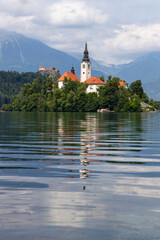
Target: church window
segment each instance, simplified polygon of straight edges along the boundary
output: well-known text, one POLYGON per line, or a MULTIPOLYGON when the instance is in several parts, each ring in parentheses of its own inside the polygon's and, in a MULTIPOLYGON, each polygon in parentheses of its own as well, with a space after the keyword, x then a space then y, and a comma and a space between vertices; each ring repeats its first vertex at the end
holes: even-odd
POLYGON ((83 64, 83 68, 85 68, 85 64, 83 64))

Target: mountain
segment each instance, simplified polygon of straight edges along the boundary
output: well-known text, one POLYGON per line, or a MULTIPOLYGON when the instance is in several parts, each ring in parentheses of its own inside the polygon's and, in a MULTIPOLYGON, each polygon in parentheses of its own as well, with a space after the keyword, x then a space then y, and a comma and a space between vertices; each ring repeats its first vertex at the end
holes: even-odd
POLYGON ((157 80, 160 76, 160 52, 152 52, 148 54, 141 57, 130 63, 123 65, 118 72, 118 76, 123 79, 124 79, 129 83, 133 82, 133 81, 141 79, 144 84, 157 80))
MULTIPOLYGON (((14 70, 20 72, 31 72, 29 71, 37 72, 39 66, 52 67, 59 69, 61 74, 67 71, 70 71, 71 67, 74 66, 77 76, 80 77, 80 64, 84 53, 69 54, 52 48, 37 40, 29 38, 17 33, 0 30, 0 70, 14 70)), ((132 82, 137 80, 141 80, 144 88, 148 96, 158 100, 160 99, 159 89, 160 81, 160 52, 152 52, 141 57, 130 63, 121 65, 115 65, 111 64, 105 65, 100 61, 96 61, 90 57, 92 64, 92 76, 98 76, 104 75, 105 79, 110 75, 118 77, 130 84, 132 82)))
MULTIPOLYGON (((101 61, 95 60, 91 58, 90 57, 92 64, 92 68, 105 74, 106 76, 111 75, 114 77, 118 77, 130 84, 132 82, 137 80, 141 80, 144 84, 150 83, 153 81, 157 81, 160 77, 160 52, 151 52, 127 64, 116 65, 112 64, 107 64, 107 65, 101 61)), ((77 54, 72 53, 72 55, 80 61, 80 55, 76 53, 77 54)))
MULTIPOLYGON (((59 72, 62 74, 67 71, 70 71, 71 67, 74 66, 77 75, 80 76, 80 61, 76 58, 67 54, 67 53, 52 48, 37 40, 29 38, 17 33, 13 32, 8 32, 0 29, 0 70, 14 70, 20 72, 28 72, 32 71, 36 73, 40 65, 47 67, 54 67, 61 71, 59 72)), ((103 74, 102 72, 93 68, 93 75, 99 76, 103 74)))
POLYGON ((160 101, 160 77, 158 80, 150 82, 151 83, 143 84, 143 86, 144 90, 150 98, 153 98, 155 100, 160 101))
POLYGON ((160 100, 160 52, 151 52, 141 57, 130 63, 122 65, 121 67, 114 72, 115 76, 117 76, 124 80, 128 83, 130 83, 137 80, 141 80, 142 82, 143 87, 145 91, 149 97, 154 99, 155 100, 160 100))
MULTIPOLYGON (((107 80, 107 76, 109 75, 112 75, 113 74, 114 76, 115 70, 117 67, 117 66, 112 64, 108 64, 108 66, 105 66, 103 62, 96 60, 95 60, 89 56, 92 66, 92 72, 93 74, 95 70, 96 72, 101 74, 98 75, 94 74, 95 76, 99 76, 104 75, 107 80)), ((71 52, 67 53, 77 59, 79 63, 81 62, 82 58, 82 53, 78 53, 71 52)))
POLYGON ((160 99, 160 52, 151 52, 139 58, 134 61, 127 64, 106 66, 102 65, 97 61, 92 60, 95 69, 98 70, 98 69, 106 74, 107 76, 110 75, 118 77, 123 80, 130 84, 132 82, 137 80, 141 80, 142 82, 143 87, 145 91, 149 97, 159 101, 160 99))

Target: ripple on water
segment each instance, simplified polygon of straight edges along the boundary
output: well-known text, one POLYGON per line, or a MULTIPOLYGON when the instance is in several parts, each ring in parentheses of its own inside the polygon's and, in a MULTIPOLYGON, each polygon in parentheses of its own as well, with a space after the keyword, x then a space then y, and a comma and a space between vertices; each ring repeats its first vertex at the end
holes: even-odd
MULTIPOLYGON (((58 227, 64 227, 60 230, 63 232, 65 227, 71 228, 70 232, 77 228, 87 231, 97 229, 94 237, 99 238, 102 232, 102 240, 110 233, 110 239, 156 239, 158 232, 157 228, 159 208, 160 186, 159 182, 160 174, 160 127, 156 124, 160 119, 159 114, 98 114, 40 113, 30 114, 18 113, 0 114, 0 189, 1 199, 0 216, 3 229, 22 229, 26 234, 26 228, 31 230, 31 225, 35 227, 56 227, 58 233, 58 227)), ((39 240, 43 238, 36 232, 39 240)), ((89 231, 86 236, 89 239, 89 231)))

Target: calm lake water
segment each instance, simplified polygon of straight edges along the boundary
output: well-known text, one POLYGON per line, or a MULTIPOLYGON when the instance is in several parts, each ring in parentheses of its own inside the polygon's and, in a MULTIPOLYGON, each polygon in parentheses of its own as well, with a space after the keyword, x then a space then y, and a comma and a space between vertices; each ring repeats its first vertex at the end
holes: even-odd
POLYGON ((160 113, 140 113, 134 114, 98 113, 16 113, 0 113, 0 240, 45 240, 54 239, 75 240, 79 239, 88 240, 107 240, 160 240, 160 113))

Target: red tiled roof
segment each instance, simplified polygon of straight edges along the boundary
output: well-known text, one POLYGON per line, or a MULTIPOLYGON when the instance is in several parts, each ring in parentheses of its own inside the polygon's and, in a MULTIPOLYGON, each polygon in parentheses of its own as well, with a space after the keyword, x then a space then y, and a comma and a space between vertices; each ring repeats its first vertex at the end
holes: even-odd
POLYGON ((38 67, 41 68, 45 69, 45 67, 43 66, 38 67))
POLYGON ((126 85, 127 87, 127 84, 125 82, 121 81, 120 80, 118 88, 120 88, 122 86, 126 85))
POLYGON ((57 80, 60 81, 64 81, 65 78, 67 78, 67 80, 71 79, 72 81, 76 81, 80 82, 80 81, 76 75, 76 74, 71 73, 73 72, 66 72, 57 80))
POLYGON ((46 70, 54 70, 51 68, 46 68, 46 70))
POLYGON ((83 83, 86 83, 90 85, 103 85, 107 84, 105 83, 97 77, 92 77, 88 79, 83 83))

